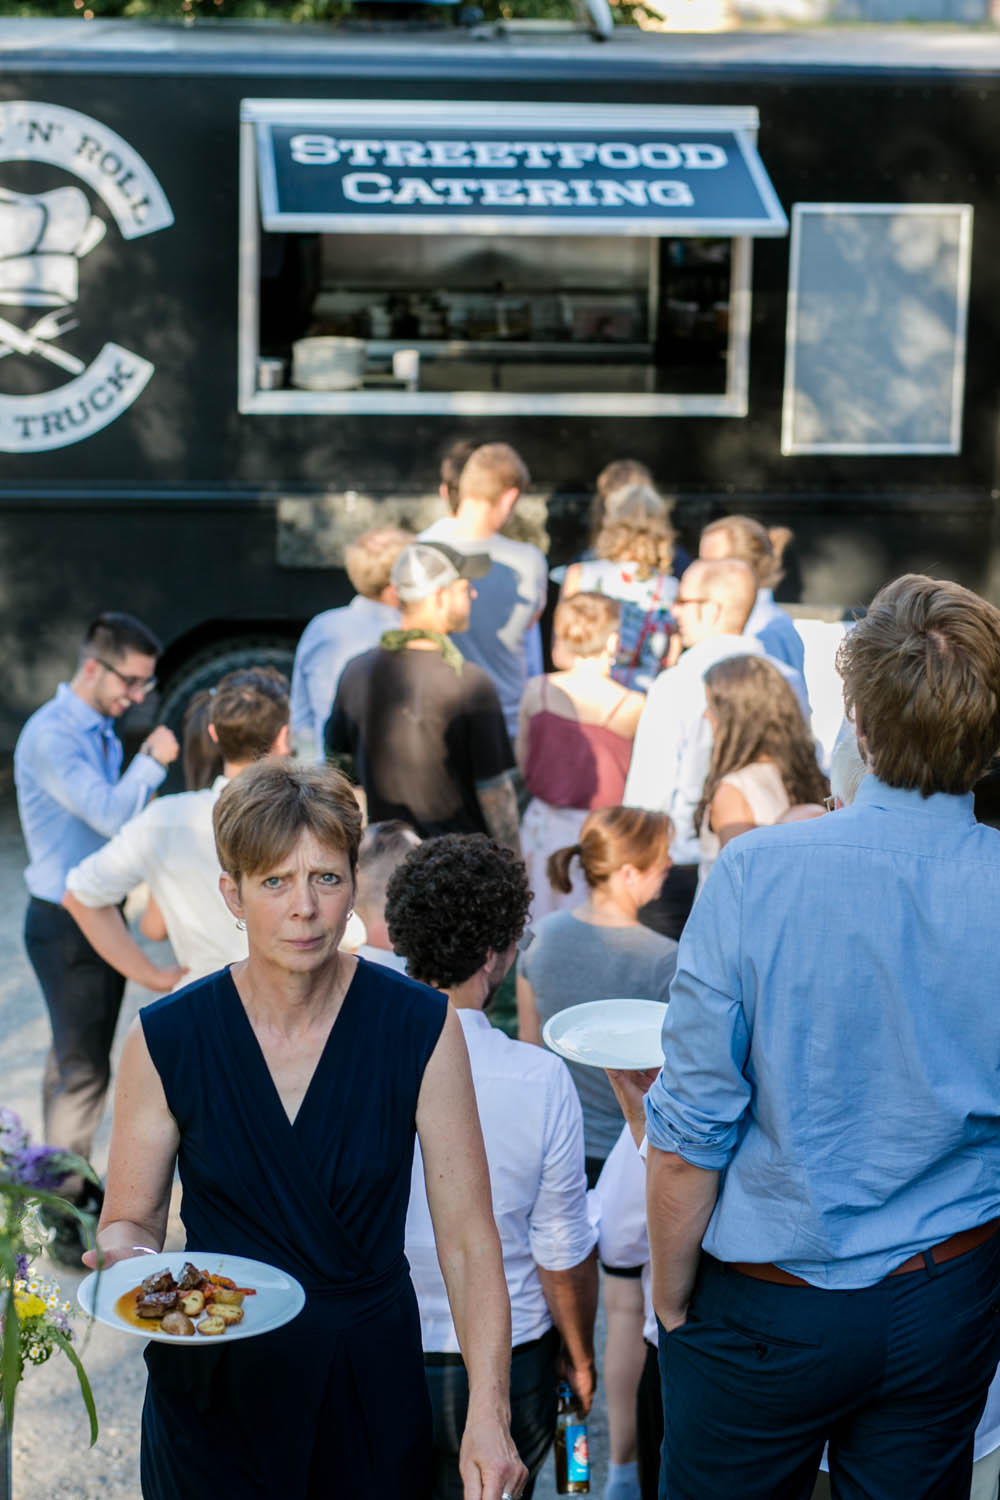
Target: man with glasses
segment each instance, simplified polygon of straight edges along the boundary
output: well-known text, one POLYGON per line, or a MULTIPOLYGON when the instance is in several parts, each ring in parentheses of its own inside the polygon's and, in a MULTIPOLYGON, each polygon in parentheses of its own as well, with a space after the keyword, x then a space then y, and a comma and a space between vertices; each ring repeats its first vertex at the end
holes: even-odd
MULTIPOLYGON (((104 612, 87 630, 74 677, 27 721, 14 750, 14 771, 21 825, 30 860, 25 875, 30 897, 25 926, 25 945, 49 1011, 53 1037, 42 1086, 46 1143, 87 1155, 101 1116, 110 1077, 110 1053, 125 982, 91 947, 62 903, 67 871, 100 847, 145 805, 179 752, 176 738, 166 726, 155 727, 122 775, 123 748, 112 725, 131 705, 141 703, 155 685, 155 662, 163 647, 154 635, 132 615, 104 612)), ((75 1219, 64 1215, 50 1217, 50 1255, 76 1268, 84 1245, 75 1219)), ((88 1209, 98 1207, 92 1190, 78 1177, 66 1182, 64 1194, 88 1209)))

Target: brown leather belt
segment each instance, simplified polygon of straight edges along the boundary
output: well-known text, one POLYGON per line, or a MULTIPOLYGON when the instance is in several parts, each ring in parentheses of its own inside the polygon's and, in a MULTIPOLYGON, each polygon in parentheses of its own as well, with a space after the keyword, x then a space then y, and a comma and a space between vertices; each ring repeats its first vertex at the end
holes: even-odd
MULTIPOLYGON (((925 1256, 929 1255, 934 1264, 943 1264, 973 1250, 992 1237, 1000 1226, 1000 1218, 996 1218, 974 1228, 959 1232, 923 1252, 915 1253, 888 1274, 896 1276, 926 1269, 925 1256)), ((781 1285, 803 1287, 813 1285, 805 1280, 771 1263, 736 1263, 726 1263, 728 1269, 753 1279, 781 1285)))

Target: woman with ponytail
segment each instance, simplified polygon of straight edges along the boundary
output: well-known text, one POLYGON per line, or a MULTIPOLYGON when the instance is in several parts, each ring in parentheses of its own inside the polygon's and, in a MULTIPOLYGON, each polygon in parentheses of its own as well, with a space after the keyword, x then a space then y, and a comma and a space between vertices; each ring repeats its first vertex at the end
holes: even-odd
POLYGON ((778 526, 768 529, 752 518, 740 515, 731 515, 712 522, 700 533, 699 558, 709 560, 733 558, 746 562, 754 572, 758 585, 757 600, 742 633, 760 640, 766 653, 802 673, 804 668, 804 644, 790 616, 774 602, 773 590, 783 577, 782 557, 793 535, 790 529, 778 526))
MULTIPOLYGON (((666 1001, 676 966, 677 943, 639 924, 638 910, 657 894, 669 868, 670 821, 666 814, 616 805, 590 812, 575 844, 556 850, 548 860, 549 879, 557 889, 568 892, 574 871, 582 870, 587 898, 572 910, 550 913, 535 926, 532 943, 519 958, 517 982, 520 1039, 540 1044, 542 1023, 563 1008, 583 1002, 622 997, 666 1001)), ((602 1287, 607 1328, 603 1374, 608 1413, 609 1471, 604 1500, 638 1500, 636 1396, 644 1360, 642 1266, 603 1265, 602 1287)), ((603 1070, 568 1063, 582 1104, 588 1186, 593 1187, 605 1161, 622 1132, 622 1113, 603 1070)))
MULTIPOLYGON (((677 943, 639 924, 638 911, 657 894, 670 866, 669 847, 673 829, 666 814, 615 805, 591 811, 583 823, 577 843, 557 850, 548 858, 548 877, 557 891, 569 892, 576 869, 582 872, 587 897, 571 910, 552 912, 534 926, 532 943, 519 959, 517 980, 519 1037, 540 1046, 542 1024, 560 1010, 582 1002, 623 997, 666 1001, 676 962, 677 943)), ((590 1187, 621 1131, 622 1115, 610 1085, 601 1070, 569 1063, 583 1110, 588 1179, 590 1187)))

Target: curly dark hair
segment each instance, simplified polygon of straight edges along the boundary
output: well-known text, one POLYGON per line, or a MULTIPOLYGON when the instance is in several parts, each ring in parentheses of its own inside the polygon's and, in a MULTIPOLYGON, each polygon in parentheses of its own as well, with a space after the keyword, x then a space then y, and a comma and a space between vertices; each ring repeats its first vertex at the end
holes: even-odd
POLYGON ((394 951, 405 958, 410 976, 444 990, 465 982, 485 964, 489 951, 503 952, 523 934, 532 897, 524 864, 513 852, 481 834, 462 835, 450 834, 425 840, 394 870, 387 888, 385 918, 394 951))

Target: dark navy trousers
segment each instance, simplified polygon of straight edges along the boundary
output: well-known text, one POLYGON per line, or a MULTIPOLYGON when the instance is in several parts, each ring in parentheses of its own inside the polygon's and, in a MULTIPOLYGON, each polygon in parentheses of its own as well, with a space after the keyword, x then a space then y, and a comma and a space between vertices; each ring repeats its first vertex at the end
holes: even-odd
POLYGON ((662 1500, 810 1500, 824 1443, 828 1441, 833 1500, 967 1500, 972 1474, 973 1437, 1000 1354, 1000 1233, 978 1248, 943 1264, 892 1277, 861 1291, 832 1291, 760 1282, 703 1256, 687 1322, 669 1335, 660 1328, 659 1357, 665 1419, 660 1481, 662 1500))

